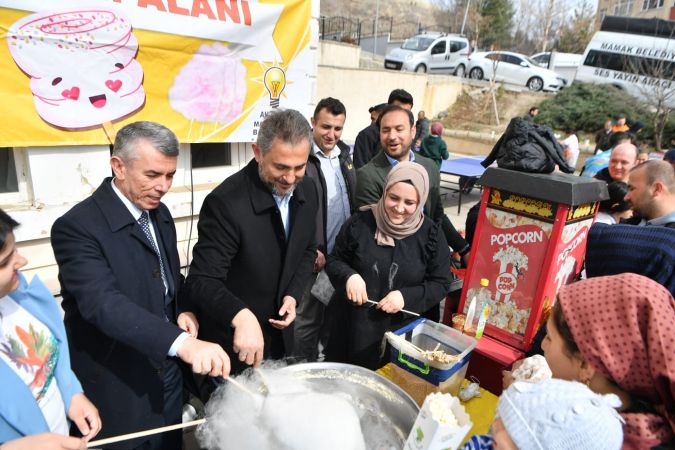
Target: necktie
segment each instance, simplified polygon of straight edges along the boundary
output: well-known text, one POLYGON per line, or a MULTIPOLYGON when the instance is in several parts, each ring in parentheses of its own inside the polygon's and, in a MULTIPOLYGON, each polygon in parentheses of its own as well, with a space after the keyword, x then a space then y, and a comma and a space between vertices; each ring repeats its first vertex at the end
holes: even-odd
POLYGON ((166 290, 168 287, 162 258, 158 248, 150 230, 149 215, 147 211, 143 211, 143 212, 138 220, 138 222, 146 237, 151 245, 157 256, 159 261, 161 277, 166 290))

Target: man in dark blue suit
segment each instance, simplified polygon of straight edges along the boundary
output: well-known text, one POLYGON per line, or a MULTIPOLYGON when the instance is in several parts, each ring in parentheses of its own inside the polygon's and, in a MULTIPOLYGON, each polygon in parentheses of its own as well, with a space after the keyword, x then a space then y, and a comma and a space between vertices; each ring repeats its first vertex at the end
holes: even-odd
MULTIPOLYGON (((115 177, 106 179, 95 192, 56 221, 52 229, 51 240, 58 265, 72 365, 88 396, 99 409, 103 424, 102 438, 181 422, 182 380, 178 360, 191 365, 194 372, 225 377, 229 375, 229 358, 219 345, 196 339, 199 323, 184 303, 178 303, 182 283, 174 222, 167 207, 159 201, 170 188, 176 169, 178 142, 173 132, 161 125, 150 122, 136 122, 122 128, 116 136, 111 163, 115 177)), ((106 448, 181 449, 181 433, 175 432, 123 442, 106 448)))

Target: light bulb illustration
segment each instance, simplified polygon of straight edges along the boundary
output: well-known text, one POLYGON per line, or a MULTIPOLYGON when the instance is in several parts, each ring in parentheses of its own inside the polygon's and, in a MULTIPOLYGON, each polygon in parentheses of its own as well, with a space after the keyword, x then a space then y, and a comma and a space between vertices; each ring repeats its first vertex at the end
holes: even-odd
POLYGON ((286 85, 286 81, 285 72, 280 67, 274 66, 266 70, 264 76, 264 87, 268 90, 270 97, 270 106, 273 108, 279 108, 279 98, 286 85))

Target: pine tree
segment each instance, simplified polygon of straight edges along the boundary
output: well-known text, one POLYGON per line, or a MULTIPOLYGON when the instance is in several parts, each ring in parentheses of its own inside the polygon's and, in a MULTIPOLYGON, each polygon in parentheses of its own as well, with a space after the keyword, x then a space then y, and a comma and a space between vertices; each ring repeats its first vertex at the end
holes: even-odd
POLYGON ((479 43, 481 48, 489 49, 493 46, 496 48, 508 48, 511 41, 511 36, 512 20, 514 9, 511 0, 483 0, 479 7, 479 11, 481 18, 480 22, 479 43))

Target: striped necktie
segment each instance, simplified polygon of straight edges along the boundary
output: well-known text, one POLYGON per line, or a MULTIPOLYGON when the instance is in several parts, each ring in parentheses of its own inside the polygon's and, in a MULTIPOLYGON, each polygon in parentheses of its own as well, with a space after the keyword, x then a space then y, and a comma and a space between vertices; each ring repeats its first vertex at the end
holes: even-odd
POLYGON ((143 211, 138 221, 138 222, 146 237, 151 245, 157 256, 159 261, 161 277, 165 287, 165 289, 168 289, 167 279, 166 278, 164 266, 162 258, 158 248, 150 230, 149 215, 147 211, 143 211))

